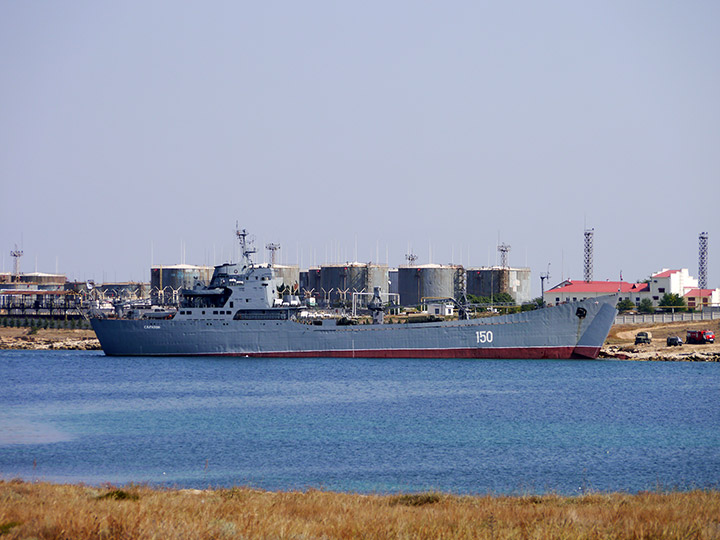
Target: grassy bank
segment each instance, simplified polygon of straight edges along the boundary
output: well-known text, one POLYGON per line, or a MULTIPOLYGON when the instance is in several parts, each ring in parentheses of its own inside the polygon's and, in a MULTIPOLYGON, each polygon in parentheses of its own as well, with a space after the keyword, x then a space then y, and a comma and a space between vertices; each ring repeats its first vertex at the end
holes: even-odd
POLYGON ((50 539, 70 538, 105 539, 136 538, 359 538, 375 539, 396 538, 684 538, 720 538, 720 491, 626 494, 592 494, 576 497, 545 496, 503 497, 480 496, 468 497, 434 494, 369 496, 318 491, 296 492, 268 492, 242 488, 210 490, 156 490, 145 487, 96 487, 10 481, 0 483, 0 535, 4 538, 35 538, 50 539))

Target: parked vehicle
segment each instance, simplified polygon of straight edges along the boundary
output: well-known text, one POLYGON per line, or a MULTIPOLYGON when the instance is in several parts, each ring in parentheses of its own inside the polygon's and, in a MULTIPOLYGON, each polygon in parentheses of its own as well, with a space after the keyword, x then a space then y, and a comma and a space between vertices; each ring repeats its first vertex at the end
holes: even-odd
POLYGON ((697 344, 714 343, 715 335, 713 331, 709 330, 687 330, 686 343, 691 344, 689 343, 697 344))
POLYGON ((682 346, 683 342, 681 338, 677 336, 668 336, 667 339, 667 345, 668 347, 673 346, 682 346))
POLYGON ((649 332, 643 331, 637 333, 635 339, 635 344, 650 344, 652 340, 652 334, 649 332))

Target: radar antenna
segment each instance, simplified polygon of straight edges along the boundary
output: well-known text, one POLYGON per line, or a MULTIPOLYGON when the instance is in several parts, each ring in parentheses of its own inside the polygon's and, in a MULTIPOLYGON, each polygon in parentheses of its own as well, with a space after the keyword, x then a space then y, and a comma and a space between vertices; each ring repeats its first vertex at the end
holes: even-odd
POLYGON ((15 249, 10 252, 11 255, 14 259, 14 278, 16 281, 20 281, 20 259, 24 253, 22 249, 18 249, 16 244, 15 249))
POLYGON ((509 266, 508 259, 508 255, 511 249, 510 245, 502 243, 497 246, 498 251, 500 252, 501 258, 500 266, 503 268, 508 268, 509 266))
POLYGON ((276 262, 276 252, 280 250, 281 247, 279 243, 278 244, 274 243, 270 243, 266 245, 266 249, 271 252, 270 253, 270 265, 275 268, 276 262))
POLYGON ((540 299, 544 306, 544 283, 546 279, 550 279, 550 263, 548 263, 547 271, 546 273, 542 273, 540 274, 541 284, 541 295, 540 299))

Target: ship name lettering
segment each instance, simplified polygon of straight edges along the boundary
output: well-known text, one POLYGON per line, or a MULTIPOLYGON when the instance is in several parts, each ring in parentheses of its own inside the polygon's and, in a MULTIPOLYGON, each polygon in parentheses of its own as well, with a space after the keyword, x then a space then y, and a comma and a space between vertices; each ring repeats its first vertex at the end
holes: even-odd
POLYGON ((493 332, 488 330, 489 331, 476 331, 476 339, 478 344, 483 343, 491 343, 493 340, 493 332))
POLYGON ((160 326, 158 325, 144 325, 144 329, 160 329, 160 326))

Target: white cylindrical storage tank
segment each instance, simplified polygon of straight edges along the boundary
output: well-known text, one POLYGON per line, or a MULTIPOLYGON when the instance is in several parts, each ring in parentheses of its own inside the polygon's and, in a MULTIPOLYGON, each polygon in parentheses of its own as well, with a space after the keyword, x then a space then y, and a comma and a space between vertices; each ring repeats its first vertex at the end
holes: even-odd
POLYGON ((518 304, 528 303, 532 300, 531 283, 531 272, 530 268, 514 268, 510 270, 509 283, 509 292, 518 304))
POLYGON ((300 285, 300 271, 298 266, 288 265, 275 265, 272 267, 276 277, 282 278, 283 282, 283 286, 294 294, 298 294, 294 291, 299 291, 300 285))
POLYGON ((387 294, 389 291, 389 270, 387 265, 383 265, 369 264, 367 267, 367 286, 365 292, 373 293, 375 287, 380 287, 380 294, 387 294))
POLYGON ((509 293, 517 304, 531 301, 531 273, 529 268, 483 267, 485 268, 472 268, 467 271, 467 293, 473 295, 481 297, 488 297, 501 293, 509 293))
POLYGON ((177 299, 180 290, 184 288, 191 289, 198 283, 205 286, 209 284, 213 274, 214 268, 206 266, 196 266, 184 264, 177 265, 151 267, 151 295, 155 298, 166 301, 170 298, 177 299))

